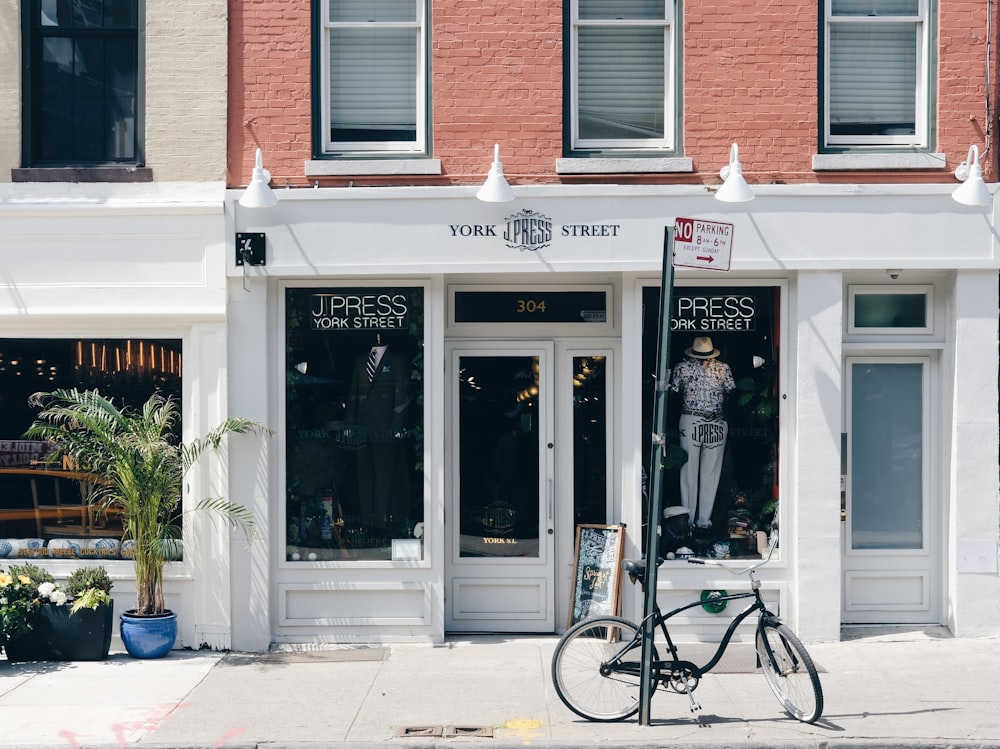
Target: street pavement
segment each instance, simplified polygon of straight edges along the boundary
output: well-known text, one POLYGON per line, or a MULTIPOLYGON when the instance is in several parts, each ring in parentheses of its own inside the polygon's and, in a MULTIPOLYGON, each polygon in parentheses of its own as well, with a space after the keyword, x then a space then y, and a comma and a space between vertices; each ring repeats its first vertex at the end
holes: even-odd
POLYGON ((819 669, 825 698, 824 716, 814 725, 801 724, 783 713, 759 672, 754 673, 751 645, 736 645, 732 659, 704 678, 694 694, 704 709, 692 714, 686 696, 657 690, 651 701, 649 725, 639 725, 636 718, 610 724, 584 721, 563 706, 552 688, 550 662, 557 636, 450 636, 441 644, 286 647, 264 654, 175 651, 159 660, 134 660, 116 646, 107 662, 13 663, 0 659, 0 748, 106 749, 128 747, 187 749, 230 748, 313 749, 485 749, 597 747, 619 749, 668 746, 672 749, 868 749, 879 747, 1000 749, 1000 638, 953 638, 942 628, 910 629, 865 628, 848 630, 840 643, 806 643, 819 669))

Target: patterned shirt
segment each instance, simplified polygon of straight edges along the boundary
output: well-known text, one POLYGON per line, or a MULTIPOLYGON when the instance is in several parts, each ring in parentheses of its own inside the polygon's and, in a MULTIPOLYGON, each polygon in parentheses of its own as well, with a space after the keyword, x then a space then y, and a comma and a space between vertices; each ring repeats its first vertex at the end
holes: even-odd
POLYGON ((730 367, 716 359, 698 360, 686 358, 673 369, 670 390, 683 393, 683 411, 722 416, 724 395, 736 388, 730 367))

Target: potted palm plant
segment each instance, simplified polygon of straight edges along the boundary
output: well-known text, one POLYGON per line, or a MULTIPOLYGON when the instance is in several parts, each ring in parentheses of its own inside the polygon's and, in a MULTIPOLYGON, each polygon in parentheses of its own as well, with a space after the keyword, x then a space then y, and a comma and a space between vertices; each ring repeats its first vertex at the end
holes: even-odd
POLYGON ((78 470, 95 474, 95 488, 89 501, 98 505, 98 510, 121 518, 123 529, 122 542, 133 561, 137 591, 136 607, 120 615, 122 641, 129 653, 137 657, 162 657, 172 648, 176 638, 176 614, 166 608, 163 589, 164 564, 176 554, 181 534, 180 518, 187 512, 205 510, 221 516, 252 538, 255 518, 245 507, 220 497, 203 499, 187 510, 181 503, 185 473, 204 453, 218 450, 227 434, 270 433, 268 428, 249 419, 228 418, 204 436, 185 445, 176 434, 181 415, 173 399, 153 394, 140 409, 120 408, 96 390, 62 389, 33 395, 28 402, 41 409, 25 437, 50 441, 53 450, 46 459, 53 462, 67 459, 78 470))

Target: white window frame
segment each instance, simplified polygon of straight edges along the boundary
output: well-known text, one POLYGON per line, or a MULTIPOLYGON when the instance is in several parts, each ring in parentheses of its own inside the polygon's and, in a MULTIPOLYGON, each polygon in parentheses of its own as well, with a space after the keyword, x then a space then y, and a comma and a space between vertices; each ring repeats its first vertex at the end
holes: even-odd
POLYGON ((879 16, 855 15, 832 15, 833 0, 824 0, 824 99, 823 104, 824 146, 903 146, 923 148, 929 147, 929 91, 931 82, 930 71, 930 25, 929 10, 930 0, 919 0, 917 15, 895 15, 879 16), (918 43, 916 47, 915 110, 914 134, 893 135, 832 135, 831 130, 831 30, 834 25, 869 24, 899 24, 912 22, 918 43))
POLYGON ((934 331, 934 301, 933 294, 934 288, 932 284, 907 285, 858 285, 850 284, 848 288, 848 335, 932 335, 934 331), (923 295, 925 306, 925 325, 921 326, 885 328, 858 326, 855 318, 857 297, 866 295, 923 295))
POLYGON ((353 156, 367 152, 376 154, 395 153, 425 153, 427 138, 427 72, 426 57, 428 28, 427 17, 427 0, 415 0, 415 22, 396 22, 372 21, 363 23, 353 22, 331 22, 329 10, 332 0, 323 0, 319 3, 321 44, 319 48, 320 76, 319 88, 321 131, 320 138, 323 154, 349 153, 353 156), (330 136, 331 121, 330 102, 330 59, 331 31, 335 29, 365 28, 370 29, 374 27, 385 29, 417 29, 417 38, 415 68, 416 133, 415 141, 355 141, 347 142, 333 141, 330 136))
POLYGON ((674 0, 664 0, 664 19, 604 20, 580 20, 579 0, 570 0, 570 18, 571 114, 570 121, 572 150, 598 150, 602 149, 637 150, 655 149, 660 150, 675 148, 675 103, 677 91, 675 51, 676 45, 674 15, 674 0), (663 111, 664 137, 660 139, 584 139, 580 138, 579 116, 579 30, 586 27, 662 27, 664 36, 664 92, 663 111))

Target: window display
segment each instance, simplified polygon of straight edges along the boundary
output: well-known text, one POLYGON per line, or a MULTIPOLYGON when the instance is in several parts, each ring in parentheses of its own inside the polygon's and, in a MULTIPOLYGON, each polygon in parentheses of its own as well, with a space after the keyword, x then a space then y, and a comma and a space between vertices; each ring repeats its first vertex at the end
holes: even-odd
POLYGON ((291 562, 342 560, 422 560, 423 495, 423 289, 419 287, 354 287, 350 288, 294 288, 286 290, 286 557, 291 562))
MULTIPOLYGON (((174 399, 181 406, 182 344, 174 339, 0 339, 0 469, 0 558, 128 558, 131 553, 131 541, 121 542, 123 530, 120 518, 89 502, 96 477, 63 464, 46 464, 47 443, 21 438, 38 413, 28 402, 33 393, 66 389, 97 390, 118 404, 138 408, 155 392, 174 399)), ((181 559, 182 547, 179 541, 170 552, 171 559, 181 559)))
MULTIPOLYGON (((669 554, 686 548, 701 556, 729 557, 758 556, 758 533, 767 533, 778 509, 778 339, 780 290, 775 287, 684 287, 673 289, 671 320, 666 443, 663 450, 664 464, 660 554, 669 554)), ((643 479, 650 475, 651 439, 654 403, 660 288, 648 287, 643 290, 643 479)))

